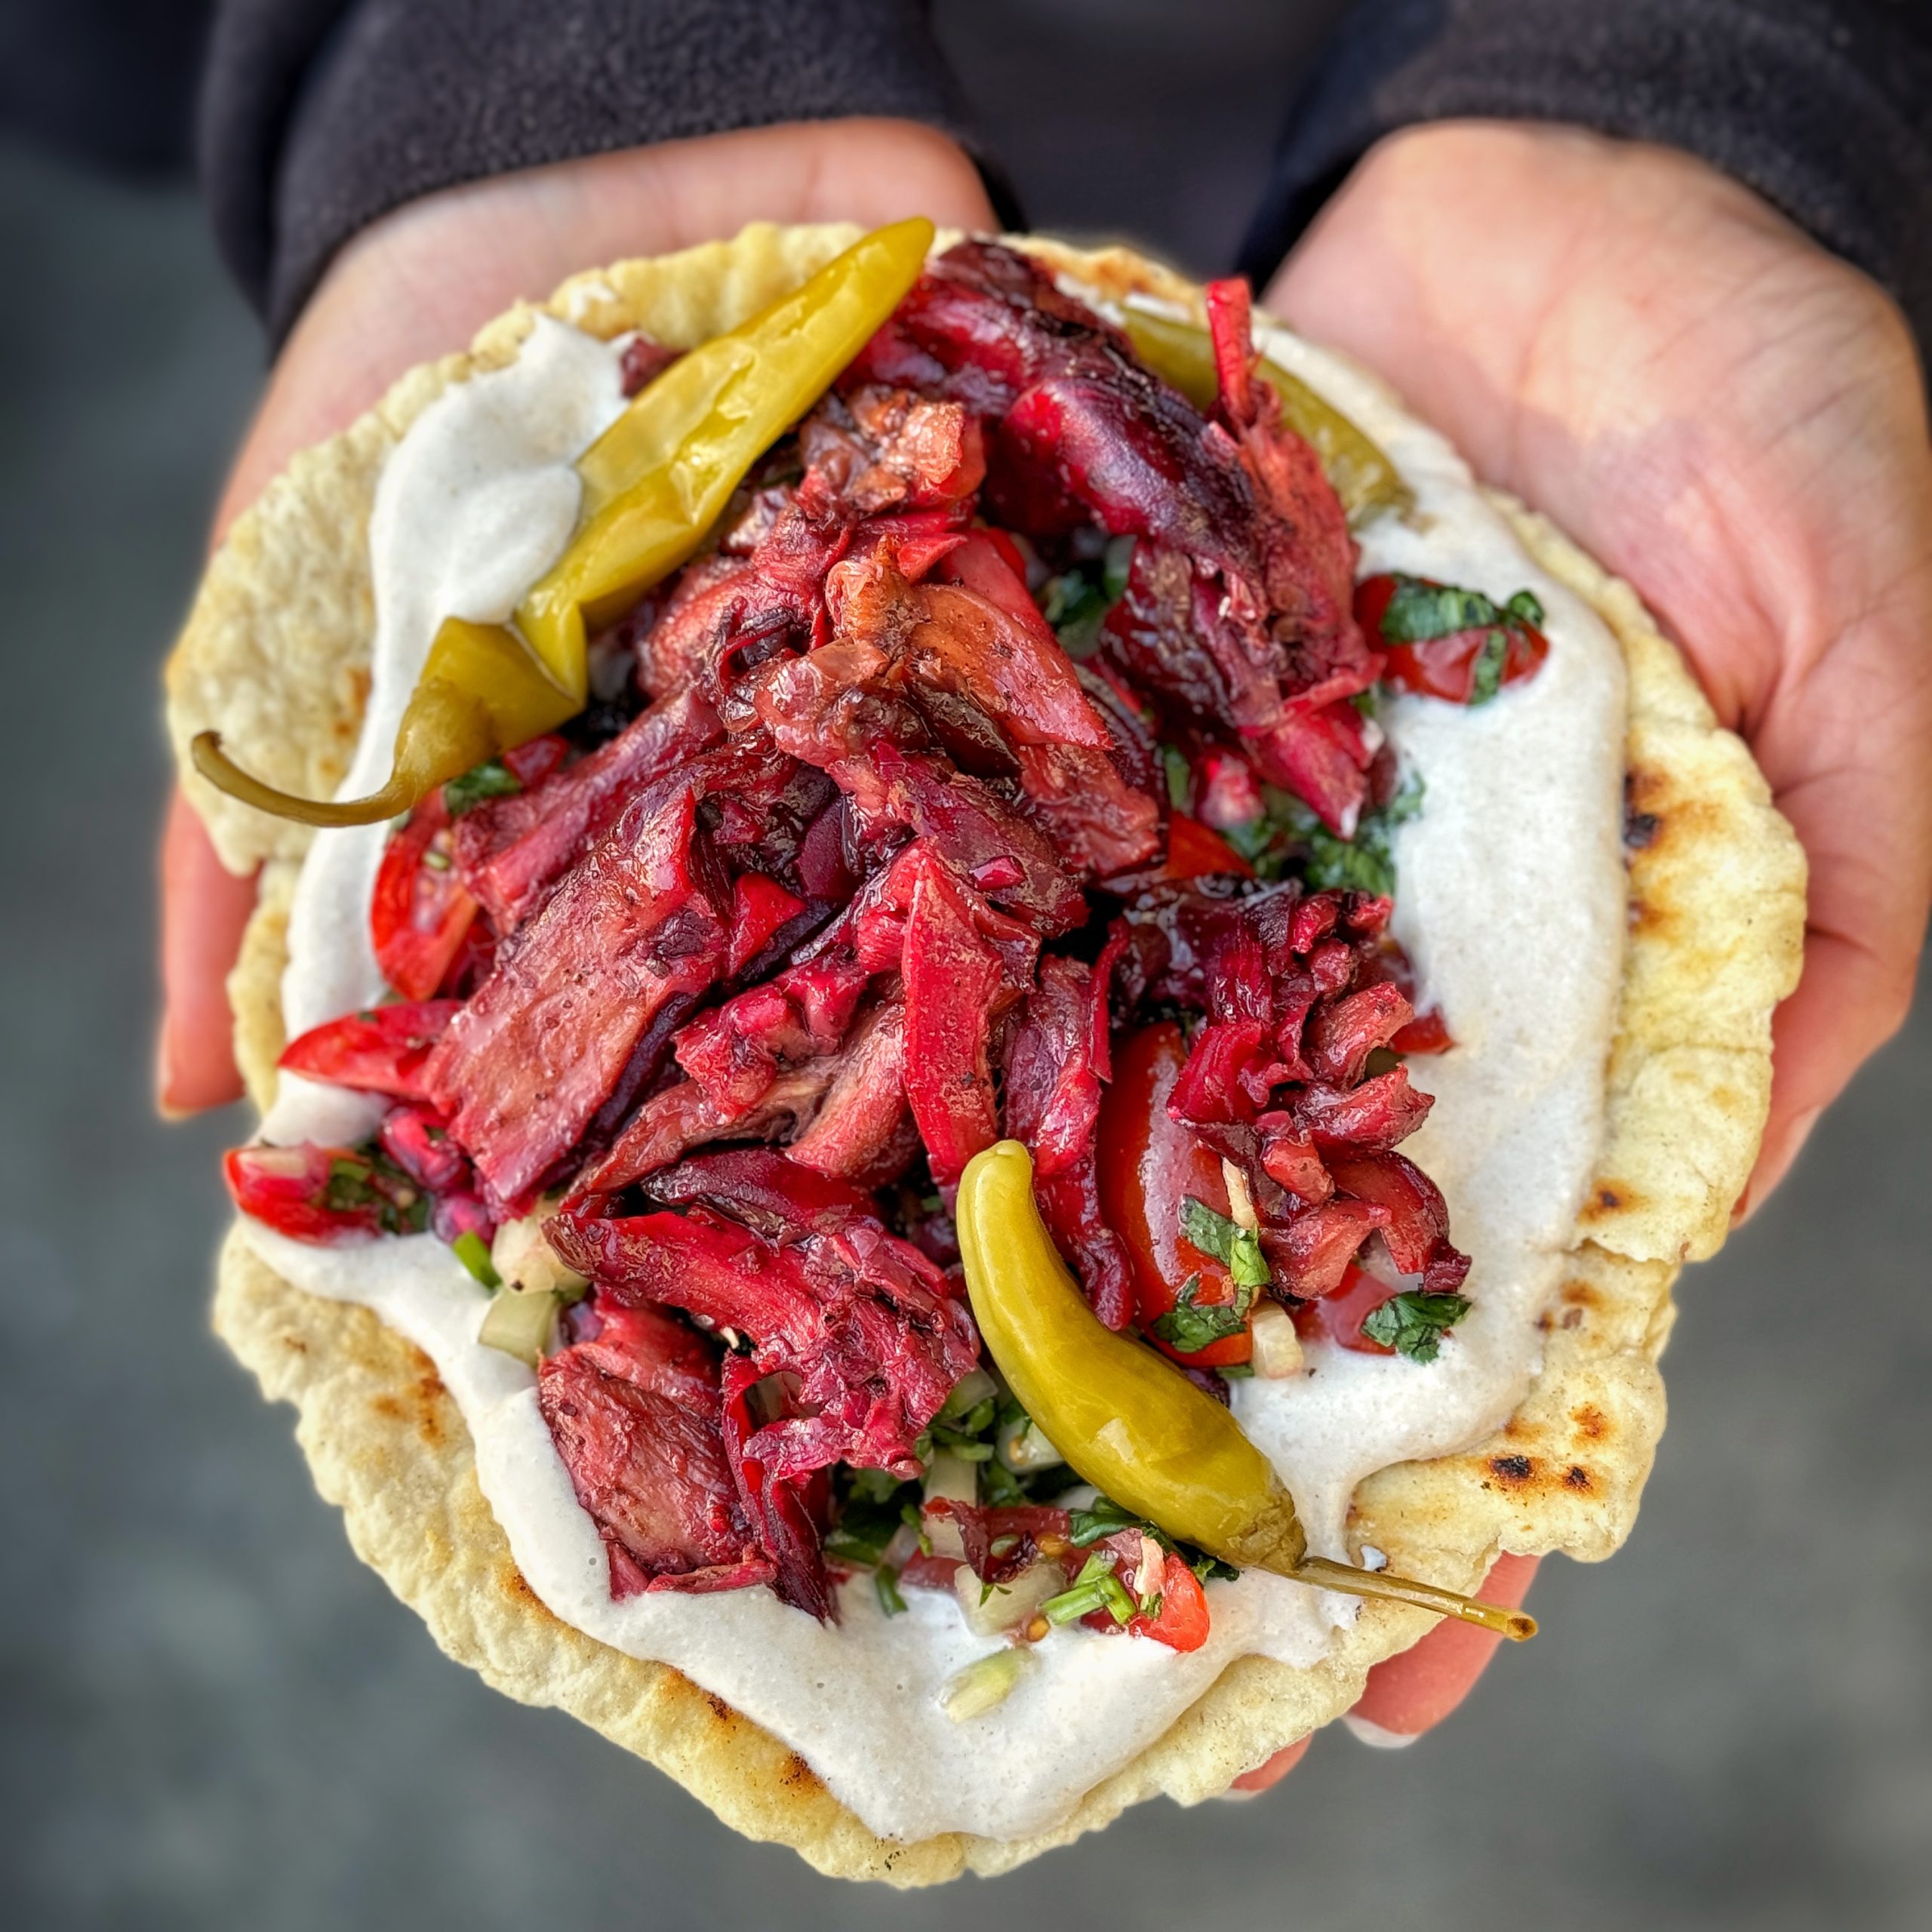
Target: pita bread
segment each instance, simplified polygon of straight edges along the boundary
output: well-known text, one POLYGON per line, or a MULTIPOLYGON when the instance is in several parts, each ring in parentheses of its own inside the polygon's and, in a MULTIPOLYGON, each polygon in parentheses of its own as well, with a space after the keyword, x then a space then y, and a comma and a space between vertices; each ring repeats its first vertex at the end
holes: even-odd
MULTIPOLYGON (((1607 1140, 1546 1330, 1543 1369, 1503 1429, 1467 1454, 1386 1469, 1361 1487, 1349 1524, 1352 1547, 1378 1546, 1395 1569, 1470 1590, 1501 1552, 1603 1558, 1629 1533, 1665 1417, 1658 1360, 1672 1324, 1671 1288, 1681 1262, 1716 1251, 1753 1161, 1769 1101, 1771 1011, 1798 980, 1804 931, 1804 859, 1742 743, 1720 728, 1681 660, 1632 594, 1522 506, 1498 499, 1531 554, 1602 614, 1629 664, 1629 798, 1643 838, 1630 857, 1630 936, 1609 1078, 1607 1140)), ((1195 1803, 1351 1706, 1371 1665, 1414 1644, 1433 1620, 1402 1606, 1372 1602, 1318 1666, 1298 1669, 1254 1657, 1238 1661, 1151 1749, 1090 1792, 1052 1832, 1014 1842, 949 1834, 908 1844, 879 1839, 833 1798, 796 1753, 673 1671, 617 1653, 557 1620, 525 1585, 478 1484, 465 1425, 426 1358, 364 1309, 306 1295, 230 1238, 221 1256, 215 1327, 269 1396, 297 1406, 297 1434, 321 1495, 342 1509, 352 1545, 455 1658, 519 1700, 560 1706, 675 1778, 746 1835, 788 1844, 823 1872, 913 1885, 1009 1869, 1158 1793, 1195 1803)), ((326 796, 348 768, 366 691, 371 615, 365 526, 384 456, 445 387, 511 358, 537 311, 521 306, 486 327, 469 352, 414 370, 348 431, 298 457, 235 527, 209 570, 167 675, 168 721, 177 751, 210 726, 271 783, 326 796)), ((685 346, 743 320, 849 244, 855 229, 758 226, 731 241, 574 278, 545 306, 601 337, 633 328, 685 346)), ((307 832, 214 794, 182 761, 186 784, 229 867, 263 866, 259 906, 230 984, 238 1055, 258 1105, 272 1096, 288 897, 307 832)), ((1113 297, 1141 290, 1199 309, 1198 291, 1171 272, 1122 249, 1089 254, 1026 239, 1057 269, 1113 297)))

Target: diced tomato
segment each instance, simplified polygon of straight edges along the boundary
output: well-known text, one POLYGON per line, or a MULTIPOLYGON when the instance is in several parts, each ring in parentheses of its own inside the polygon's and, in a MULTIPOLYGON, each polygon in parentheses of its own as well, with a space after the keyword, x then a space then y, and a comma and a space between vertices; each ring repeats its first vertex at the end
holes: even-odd
POLYGON ((1174 1308, 1181 1287, 1196 1277, 1195 1306, 1226 1306, 1238 1299, 1235 1284, 1225 1265, 1185 1241, 1179 1229, 1183 1201, 1191 1195, 1224 1215, 1230 1205, 1220 1161, 1191 1131, 1169 1117, 1167 1103, 1188 1055, 1179 1025, 1162 1021, 1138 1030, 1115 1051, 1113 1083, 1103 1100, 1097 1137, 1099 1178, 1103 1215, 1126 1247, 1134 1278, 1137 1322, 1147 1338, 1171 1356, 1195 1367, 1219 1367, 1247 1362, 1253 1351, 1247 1327, 1192 1354, 1183 1353, 1155 1332, 1154 1324, 1174 1308))
POLYGON ((1246 756, 1223 747, 1212 747, 1198 754, 1191 765, 1195 814, 1211 827, 1223 832, 1230 826, 1252 825, 1265 816, 1267 807, 1254 764, 1246 756))
POLYGON ((381 1204, 367 1189, 354 1190, 365 1197, 352 1205, 331 1206, 328 1197, 340 1162, 366 1171, 368 1164, 351 1149, 303 1144, 294 1146, 254 1146, 232 1150, 224 1157, 224 1176, 236 1206, 246 1214, 293 1239, 315 1244, 334 1244, 374 1237, 381 1231, 381 1204))
POLYGON ((1377 574, 1364 579, 1357 585, 1354 595, 1354 613, 1359 626, 1370 638, 1380 641, 1381 636, 1381 621, 1398 585, 1397 578, 1392 574, 1377 574))
POLYGON ((462 1003, 451 999, 396 1003, 352 1013, 311 1029, 286 1047, 278 1063, 284 1069, 339 1086, 383 1094, 404 1100, 427 1100, 429 1096, 420 1081, 423 1064, 462 1003))
POLYGON ((380 1127, 378 1137, 384 1152, 407 1174, 426 1189, 436 1193, 451 1189, 468 1178, 468 1163, 460 1148, 448 1135, 446 1121, 432 1108, 403 1105, 391 1110, 380 1127))
POLYGON ((1222 875, 1252 877, 1254 870, 1249 863, 1216 831, 1188 814, 1176 811, 1170 817, 1167 857, 1155 878, 1162 881, 1180 881, 1203 875, 1222 875))
POLYGON ((1319 1299, 1294 1304, 1293 1312, 1297 1333, 1304 1340, 1326 1338, 1353 1351, 1380 1355, 1390 1355, 1393 1350, 1361 1334, 1361 1321, 1394 1292, 1383 1282, 1352 1264, 1337 1291, 1319 1299))
POLYGON ((804 909, 804 903, 774 879, 759 873, 749 873, 738 878, 734 884, 733 921, 729 944, 728 971, 737 976, 764 948, 779 929, 804 909))
POLYGON ((953 1576, 962 1565, 961 1559, 916 1553, 909 1558, 900 1573, 898 1581, 904 1587, 950 1590, 953 1586, 953 1576))
POLYGON ((378 871, 371 909, 371 932, 377 963, 387 983, 406 1000, 427 1000, 438 992, 471 929, 478 909, 477 902, 459 880, 451 860, 454 834, 441 787, 426 793, 402 829, 390 835, 378 871))
MULTIPOLYGON (((1389 647, 1385 681, 1400 689, 1460 704, 1471 702, 1477 661, 1495 627, 1468 630, 1415 644, 1389 647)), ((1541 632, 1526 624, 1514 623, 1503 627, 1507 641, 1500 685, 1512 685, 1532 676, 1547 654, 1549 646, 1541 632)))
MULTIPOLYGON (((1536 626, 1512 615, 1498 624, 1477 626, 1416 643, 1383 642, 1387 657, 1383 678, 1399 689, 1463 705, 1471 701, 1476 663, 1490 638, 1500 630, 1507 641, 1500 685, 1507 686, 1533 677, 1549 654, 1548 640, 1536 626)), ((1381 639, 1381 620, 1398 586, 1394 576, 1383 574, 1365 579, 1356 590, 1355 608, 1358 622, 1371 639, 1381 639)))
POLYGON ((1432 1055, 1448 1051, 1455 1043, 1438 1009, 1432 1008, 1414 1017, 1394 1035, 1389 1043, 1392 1051, 1404 1054, 1432 1055))
POLYGON ((1166 1555, 1162 1574, 1159 1607, 1156 1616, 1137 1615, 1127 1627, 1131 1635, 1151 1638, 1181 1652, 1198 1649, 1209 1637, 1211 1620, 1204 1587, 1186 1561, 1176 1552, 1166 1555))
POLYGON ((432 1203, 430 1225, 439 1239, 452 1244, 464 1234, 474 1232, 487 1247, 493 1239, 498 1223, 496 1211, 478 1192, 467 1187, 459 1187, 438 1195, 432 1203))
POLYGON ((557 733, 544 734, 500 755, 500 761, 526 790, 534 787, 560 768, 569 752, 569 742, 557 733))

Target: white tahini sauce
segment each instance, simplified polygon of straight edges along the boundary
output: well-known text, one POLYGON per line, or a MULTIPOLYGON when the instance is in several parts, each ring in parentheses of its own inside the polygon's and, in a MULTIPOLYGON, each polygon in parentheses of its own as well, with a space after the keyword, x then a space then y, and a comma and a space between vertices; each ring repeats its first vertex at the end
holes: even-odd
MULTIPOLYGON (((1423 812, 1399 833, 1397 931, 1459 1045, 1442 1060, 1411 1061, 1411 1076, 1438 1097, 1433 1117, 1405 1147, 1444 1186, 1457 1242, 1472 1254, 1472 1311, 1429 1367, 1315 1346, 1304 1378, 1235 1383, 1235 1411, 1297 1497, 1316 1549, 1339 1555, 1349 1496, 1361 1478, 1395 1462, 1463 1449, 1508 1416, 1540 1362, 1537 1325, 1600 1138, 1602 1075, 1620 968, 1624 886, 1619 843, 1624 694, 1620 653, 1592 611, 1534 566, 1442 438, 1399 415, 1372 380, 1265 324, 1266 350, 1327 394, 1389 454, 1417 494, 1416 518, 1377 520, 1363 534, 1364 571, 1400 569, 1483 589, 1500 601, 1527 586, 1543 601, 1552 651, 1538 677, 1475 711, 1408 697, 1384 707, 1389 734, 1427 788, 1423 812)), ((251 1245, 285 1277, 312 1293, 364 1303, 428 1353, 466 1418, 482 1486, 528 1585, 558 1617, 623 1652, 669 1663, 786 1741, 874 1832, 908 1840, 949 1829, 1008 1838, 1041 1831, 1165 1730, 1236 1657, 1258 1652, 1297 1666, 1317 1661, 1353 1603, 1257 1572, 1212 1589, 1213 1635, 1186 1656, 1152 1642, 1060 1631, 1035 1648, 1017 1689, 991 1713, 955 1725, 937 1701, 948 1677, 994 1645, 969 1633, 949 1594, 909 1592, 907 1614, 884 1619, 865 1578, 843 1592, 840 1624, 826 1628, 762 1590, 611 1599, 604 1549, 552 1447, 527 1367, 474 1340, 487 1299, 449 1252, 429 1235, 334 1249, 304 1246, 247 1223, 251 1245)), ((402 707, 441 618, 500 619, 565 546, 577 506, 573 460, 620 408, 616 349, 545 319, 511 366, 449 389, 414 424, 385 465, 371 530, 377 626, 370 709, 346 795, 380 782, 402 707)), ((296 889, 283 1006, 291 1034, 380 996, 367 913, 383 826, 319 832, 296 889)), ((286 1076, 263 1133, 273 1141, 352 1140, 370 1131, 380 1105, 286 1076)))

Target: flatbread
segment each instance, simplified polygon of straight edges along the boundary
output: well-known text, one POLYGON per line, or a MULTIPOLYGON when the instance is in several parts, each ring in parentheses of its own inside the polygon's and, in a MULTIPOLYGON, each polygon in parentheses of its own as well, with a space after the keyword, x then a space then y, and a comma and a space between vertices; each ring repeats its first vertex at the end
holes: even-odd
MULTIPOLYGON (((1630 925, 1603 1155, 1546 1327, 1543 1370, 1504 1429, 1469 1454, 1386 1469, 1361 1487, 1348 1527, 1352 1549, 1373 1543, 1397 1570, 1470 1590, 1501 1552, 1601 1559, 1629 1534, 1665 1418, 1658 1359, 1672 1324, 1671 1287, 1682 1260, 1715 1253, 1752 1167, 1769 1103, 1771 1011, 1798 981, 1804 929, 1804 855, 1740 740, 1720 728, 1681 660, 1627 586, 1607 576, 1541 517, 1498 498, 1534 558, 1598 609, 1623 645, 1629 672, 1630 925)), ((426 1358, 363 1308, 311 1297, 285 1281, 232 1234, 222 1251, 214 1326, 269 1395, 297 1407, 297 1434, 322 1497, 342 1508, 352 1543, 454 1657, 522 1702, 559 1706, 672 1775, 740 1832, 789 1844, 826 1873, 912 1885, 1011 1868, 1158 1793, 1195 1803, 1351 1706, 1371 1665, 1412 1644, 1435 1620, 1404 1606, 1373 1602, 1315 1667, 1240 1659, 1152 1747, 1093 1790, 1055 1829, 1020 1841, 947 1834, 909 1844, 879 1839, 837 1801, 796 1753, 675 1671, 621 1654, 555 1619, 523 1582, 478 1484, 465 1424, 426 1358)), ((168 719, 177 750, 210 726, 270 783, 326 796, 346 771, 366 692, 371 617, 366 525, 383 458, 425 406, 448 384, 509 360, 537 312, 521 306, 485 328, 469 352, 412 371, 349 430, 297 458, 235 528, 214 561, 168 672, 168 719)), ((728 242, 574 278, 546 306, 605 338, 632 328, 683 347, 742 321, 850 244, 856 229, 755 226, 728 242)), ((185 783, 231 868, 263 866, 258 909, 230 983, 238 1058, 258 1105, 273 1094, 288 898, 307 832, 215 795, 186 768, 185 783)), ((1140 289, 1199 309, 1197 291, 1170 271, 1122 249, 1090 254, 1028 239, 1056 268, 1114 297, 1140 289)))

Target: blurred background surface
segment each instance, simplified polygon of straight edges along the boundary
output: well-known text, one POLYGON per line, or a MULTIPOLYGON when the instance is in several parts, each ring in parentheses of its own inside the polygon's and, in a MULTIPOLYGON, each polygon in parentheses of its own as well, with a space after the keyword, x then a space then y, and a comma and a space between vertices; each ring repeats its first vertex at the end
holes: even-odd
MULTIPOLYGON (((157 709, 158 662, 190 592, 222 465, 260 383, 263 352, 185 188, 89 177, 11 135, 0 148, 0 580, 8 589, 0 1082, 0 1919, 36 1927, 982 1927, 989 1912, 1052 1925, 1439 1928, 1921 1928, 1932 1919, 1932 1571, 1924 1472, 1932 1463, 1932 1013, 1927 1006, 1821 1128, 1792 1182, 1716 1262, 1690 1273, 1668 1364, 1674 1414, 1633 1543, 1607 1569, 1550 1564, 1534 1598, 1546 1634, 1500 1663, 1457 1718, 1408 1752, 1373 1753, 1337 1730, 1271 1796, 1185 1811, 1161 1803, 1008 1880, 907 1899, 819 1879, 786 1851, 741 1843, 672 1784, 559 1715, 515 1707, 449 1663, 348 1550, 337 1517, 315 1500, 281 1409, 267 1408, 207 1332, 210 1260, 224 1215, 215 1155, 248 1129, 242 1113, 166 1128, 150 1112, 154 846, 168 777, 157 709)), ((940 17, 962 75, 1040 226, 1128 232, 1201 269, 1224 265, 1244 223, 1309 24, 1259 0, 957 0, 940 17)), ((165 161, 167 128, 128 131, 131 160, 165 161)))

